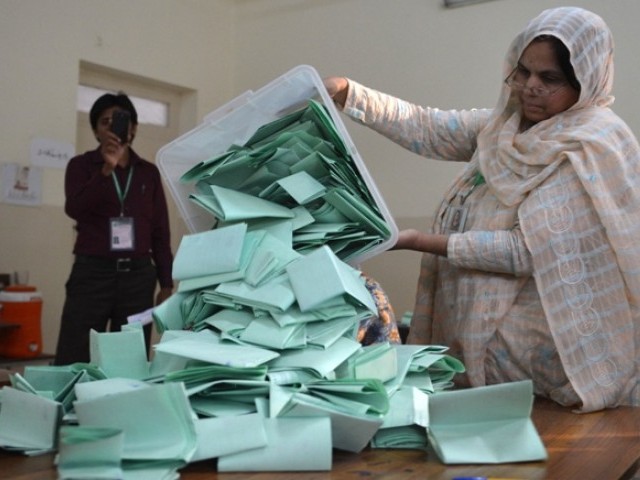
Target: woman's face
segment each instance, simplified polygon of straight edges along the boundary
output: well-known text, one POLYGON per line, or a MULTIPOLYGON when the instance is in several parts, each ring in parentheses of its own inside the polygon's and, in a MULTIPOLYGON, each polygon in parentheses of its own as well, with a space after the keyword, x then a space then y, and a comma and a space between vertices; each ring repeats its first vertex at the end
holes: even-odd
POLYGON ((579 97, 579 92, 569 84, 561 68, 552 45, 549 41, 542 40, 533 42, 526 47, 521 56, 517 66, 511 77, 512 87, 516 92, 521 106, 523 119, 532 124, 548 119, 561 112, 566 110, 576 103, 579 97))

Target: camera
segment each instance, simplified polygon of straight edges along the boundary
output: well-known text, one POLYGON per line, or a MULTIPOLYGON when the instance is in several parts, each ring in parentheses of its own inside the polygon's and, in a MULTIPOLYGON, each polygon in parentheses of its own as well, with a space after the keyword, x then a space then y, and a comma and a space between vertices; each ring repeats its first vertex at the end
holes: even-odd
POLYGON ((130 115, 127 111, 119 110, 113 111, 110 128, 112 132, 118 136, 122 144, 127 144, 129 140, 129 135, 130 115))

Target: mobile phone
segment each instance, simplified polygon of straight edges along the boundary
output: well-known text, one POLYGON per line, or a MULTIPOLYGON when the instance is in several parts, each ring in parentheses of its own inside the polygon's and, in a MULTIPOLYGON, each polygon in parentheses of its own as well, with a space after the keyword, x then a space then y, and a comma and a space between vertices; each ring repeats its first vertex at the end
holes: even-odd
POLYGON ((122 110, 117 110, 113 112, 111 122, 110 128, 112 132, 118 136, 122 144, 127 144, 129 140, 129 132, 130 116, 129 112, 122 110))

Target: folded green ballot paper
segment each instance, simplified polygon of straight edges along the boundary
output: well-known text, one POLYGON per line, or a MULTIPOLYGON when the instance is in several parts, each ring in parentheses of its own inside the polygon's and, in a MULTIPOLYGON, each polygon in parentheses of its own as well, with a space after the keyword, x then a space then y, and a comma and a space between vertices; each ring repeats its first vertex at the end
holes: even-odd
POLYGON ((239 270, 244 239, 247 229, 247 224, 240 223, 235 225, 208 231, 183 236, 175 256, 172 269, 172 275, 174 279, 180 280, 214 274, 228 273, 239 270))
POLYGON ((109 428, 122 430, 124 435, 122 459, 142 461, 169 461, 188 462, 196 450, 197 444, 193 413, 183 384, 179 383, 166 383, 105 395, 88 400, 79 400, 74 403, 79 426, 109 428))
POLYGON ((547 452, 530 417, 533 403, 533 386, 530 380, 437 393, 429 397, 429 413, 430 423, 427 429, 430 444, 444 464, 488 464, 537 461, 547 459, 547 452))
POLYGON ((57 431, 62 419, 62 407, 60 403, 41 396, 5 386, 1 392, 2 407, 0 409, 0 447, 8 450, 21 451, 27 455, 43 453, 54 449, 57 431))
POLYGON ((176 292, 159 305, 155 307, 152 313, 154 324, 159 333, 162 334, 168 331, 182 330, 184 326, 181 313, 181 307, 183 302, 187 297, 189 293, 181 292, 176 292))
POLYGON ((58 480, 105 479, 114 479, 123 478, 123 472, 121 466, 121 460, 124 437, 122 430, 111 428, 71 426, 62 426, 59 433, 59 451, 57 463, 58 475, 58 480))
POLYGON ((267 436, 263 416, 256 413, 251 414, 226 416, 219 418, 205 418, 196 420, 195 424, 197 436, 197 448, 191 460, 196 461, 230 455, 267 446, 267 436))
MULTIPOLYGON (((354 384, 354 392, 343 392, 348 396, 332 395, 316 390, 312 392, 305 388, 298 390, 288 387, 284 387, 272 384, 270 394, 270 411, 272 416, 276 415, 283 418, 319 417, 324 418, 328 417, 331 422, 331 440, 333 448, 353 452, 358 452, 365 448, 383 422, 383 415, 376 412, 382 403, 382 410, 386 411, 388 407, 388 399, 380 386, 374 387, 371 391, 362 393, 368 386, 354 384), (362 403, 362 398, 368 396, 371 403, 362 403), (353 395, 354 400, 349 400, 348 395, 353 395)), ((342 387, 337 383, 336 388, 342 387)))
POLYGON ((139 328, 132 328, 128 330, 124 328, 120 332, 98 332, 92 329, 90 333, 90 354, 91 362, 101 368, 108 377, 122 377, 142 379, 149 377, 150 366, 147 360, 143 329, 139 328))
POLYGON ((285 202, 288 196, 292 197, 299 205, 304 205, 320 197, 325 193, 326 189, 321 183, 304 171, 300 171, 291 175, 281 178, 270 185, 261 192, 259 196, 273 202, 285 202))
POLYGON ((304 349, 298 349, 282 351, 279 356, 268 363, 269 369, 308 369, 315 372, 320 377, 326 378, 334 376, 334 370, 352 355, 361 348, 360 343, 355 340, 344 337, 340 337, 338 340, 327 348, 308 347, 304 349))
POLYGON ((209 363, 234 367, 257 367, 277 357, 279 353, 264 349, 255 347, 224 343, 212 332, 208 334, 191 332, 191 334, 155 345, 156 352, 162 352, 178 356, 209 363))
POLYGON ((42 396, 46 396, 62 404, 64 414, 72 410, 72 403, 75 399, 74 386, 78 383, 87 382, 92 380, 91 376, 83 369, 77 370, 70 366, 56 366, 33 365, 25 367, 23 379, 16 373, 12 378, 12 385, 16 388, 35 393, 42 396), (28 384, 27 388, 24 387, 28 384))
POLYGON ((229 220, 238 221, 256 218, 270 217, 279 218, 293 218, 294 214, 287 208, 278 204, 247 194, 218 186, 212 185, 207 196, 197 194, 193 194, 192 199, 222 220, 231 221, 229 220))
POLYGON ((376 378, 382 382, 386 382, 395 378, 397 374, 397 350, 392 347, 387 341, 386 343, 374 344, 364 347, 353 355, 336 370, 336 375, 339 378, 368 379, 376 378))
POLYGON ((221 456, 218 460, 218 472, 276 471, 327 471, 331 469, 332 461, 331 428, 329 417, 323 416, 301 418, 267 418, 263 420, 266 433, 267 442, 266 446, 232 454, 221 456))
POLYGON ((200 162, 181 175, 180 184, 195 184, 196 192, 188 195, 190 201, 213 216, 217 228, 230 222, 245 221, 250 225, 268 219, 299 217, 294 211, 303 207, 306 211, 307 225, 315 225, 319 230, 296 232, 302 225, 294 225, 293 247, 297 252, 304 253, 326 244, 345 261, 371 253, 372 249, 392 240, 394 226, 391 218, 383 214, 352 155, 346 145, 325 105, 310 98, 295 110, 260 126, 243 145, 230 144, 225 152, 212 152, 213 158, 200 162), (321 231, 324 223, 344 224, 343 232, 332 226, 325 232, 321 231))
POLYGON ((375 303, 366 287, 361 273, 340 260, 329 247, 324 246, 309 254, 291 263, 286 267, 299 308, 303 312, 328 306, 340 305, 346 301, 368 309, 374 314, 377 310, 375 303), (315 282, 309 282, 308 278, 313 278, 315 282))
POLYGON ((390 395, 402 386, 415 386, 427 393, 433 393, 434 391, 429 371, 421 365, 418 369, 415 365, 424 355, 444 353, 449 347, 434 345, 423 345, 395 344, 390 346, 396 351, 396 359, 397 371, 395 377, 385 382, 385 387, 390 395), (413 383, 406 380, 411 377, 411 372, 416 372, 413 376, 413 383))
POLYGON ((401 387, 391 395, 389 400, 390 406, 383 423, 371 441, 371 448, 426 449, 427 445, 427 435, 426 428, 429 423, 429 399, 427 394, 415 387, 401 387))

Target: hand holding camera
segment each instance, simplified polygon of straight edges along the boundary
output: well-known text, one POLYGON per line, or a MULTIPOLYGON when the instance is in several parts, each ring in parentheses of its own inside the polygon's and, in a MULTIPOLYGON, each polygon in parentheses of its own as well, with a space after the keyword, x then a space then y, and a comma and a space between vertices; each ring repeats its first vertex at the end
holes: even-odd
POLYGON ((105 161, 102 171, 103 175, 110 175, 118 164, 125 165, 127 160, 127 148, 131 141, 130 130, 131 121, 129 112, 121 110, 115 110, 112 114, 109 129, 109 134, 106 139, 103 137, 101 151, 105 161))
POLYGON ((113 133, 119 138, 121 144, 128 144, 130 141, 129 135, 130 133, 130 116, 129 112, 122 110, 115 110, 112 115, 111 123, 110 128, 113 133))

